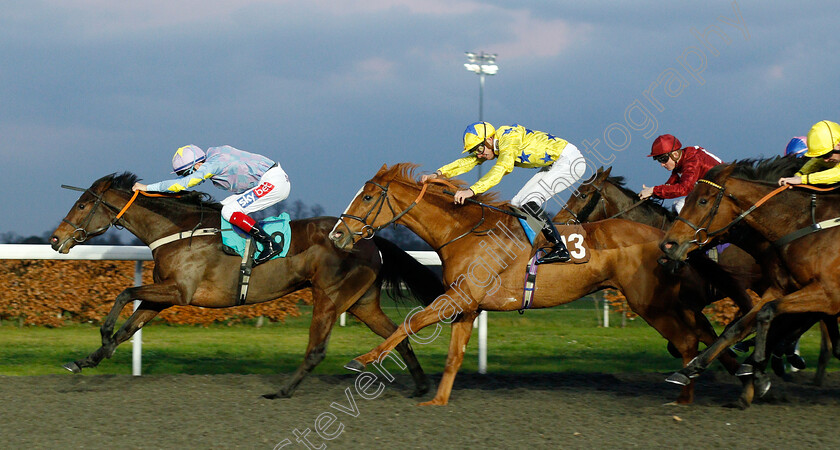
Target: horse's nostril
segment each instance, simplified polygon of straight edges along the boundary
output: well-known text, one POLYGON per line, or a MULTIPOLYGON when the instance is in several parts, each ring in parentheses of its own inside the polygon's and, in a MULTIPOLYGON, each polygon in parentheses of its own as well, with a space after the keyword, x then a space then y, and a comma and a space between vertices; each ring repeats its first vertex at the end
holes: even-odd
POLYGON ((58 242, 60 240, 56 237, 58 236, 53 236, 50 238, 50 242, 54 244, 58 242))

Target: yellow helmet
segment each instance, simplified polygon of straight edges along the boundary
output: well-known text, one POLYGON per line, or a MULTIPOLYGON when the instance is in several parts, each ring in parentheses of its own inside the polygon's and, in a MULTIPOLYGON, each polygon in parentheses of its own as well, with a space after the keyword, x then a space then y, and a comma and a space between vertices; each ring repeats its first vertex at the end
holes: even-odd
POLYGON ((463 135, 464 147, 462 154, 472 150, 480 144, 485 141, 486 138, 494 136, 495 132, 495 128, 490 124, 486 122, 475 122, 467 127, 463 135))
POLYGON ((817 157, 822 156, 832 151, 837 143, 840 142, 840 125, 831 121, 823 120, 812 126, 807 136, 807 143, 808 149, 804 156, 809 157, 817 157))

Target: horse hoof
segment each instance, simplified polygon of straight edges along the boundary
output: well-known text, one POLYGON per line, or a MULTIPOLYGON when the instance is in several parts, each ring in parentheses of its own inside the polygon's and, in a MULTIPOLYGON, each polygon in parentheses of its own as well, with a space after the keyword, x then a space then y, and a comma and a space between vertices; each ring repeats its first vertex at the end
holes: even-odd
POLYGON ((355 360, 352 360, 348 363, 344 365, 344 368, 354 372, 356 372, 360 373, 364 371, 365 365, 358 361, 354 359, 355 360))
POLYGON ((281 398, 275 393, 271 393, 273 394, 263 394, 262 397, 266 399, 273 400, 279 398, 281 398))
POLYGON ((764 396, 770 390, 771 384, 770 379, 765 375, 760 375, 762 376, 757 376, 754 382, 755 386, 756 394, 757 392, 759 398, 764 396))
POLYGON ((735 374, 736 377, 750 376, 754 374, 754 369, 752 365, 750 364, 742 364, 738 369, 735 374))
POLYGON ((731 348, 733 350, 740 353, 746 353, 750 351, 751 345, 749 342, 745 341, 741 341, 733 345, 731 348))
POLYGON ((687 376, 679 372, 676 372, 666 378, 666 382, 667 382, 684 386, 688 385, 690 382, 690 378, 687 376))
POLYGON ((806 363, 804 359, 800 355, 793 353, 785 357, 788 363, 794 368, 798 370, 802 370, 806 369, 806 363))
POLYGON ((62 367, 72 373, 79 373, 81 372, 81 368, 74 362, 65 363, 62 367))

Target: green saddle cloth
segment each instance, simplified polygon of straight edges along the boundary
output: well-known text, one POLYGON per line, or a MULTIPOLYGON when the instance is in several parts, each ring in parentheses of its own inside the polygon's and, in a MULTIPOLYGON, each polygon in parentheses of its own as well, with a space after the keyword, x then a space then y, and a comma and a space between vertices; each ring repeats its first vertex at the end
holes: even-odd
MULTIPOLYGON (((290 218, 289 214, 284 212, 278 216, 270 217, 259 221, 258 225, 277 242, 282 244, 282 251, 272 259, 280 257, 285 257, 290 247, 291 237, 290 218)), ((240 257, 244 256, 246 241, 251 237, 243 231, 222 218, 222 243, 237 253, 240 257)), ((257 256, 262 250, 262 245, 255 241, 257 248, 257 256)))

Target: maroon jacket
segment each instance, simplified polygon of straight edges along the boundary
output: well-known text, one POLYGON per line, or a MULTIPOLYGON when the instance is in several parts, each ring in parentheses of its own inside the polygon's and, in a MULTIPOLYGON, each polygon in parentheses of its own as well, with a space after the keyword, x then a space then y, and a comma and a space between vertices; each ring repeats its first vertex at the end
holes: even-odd
POLYGON ((702 148, 702 147, 695 146, 682 149, 682 156, 675 167, 665 184, 653 187, 653 195, 664 199, 668 199, 686 196, 693 190, 696 182, 705 175, 708 170, 722 162, 719 158, 702 148))

